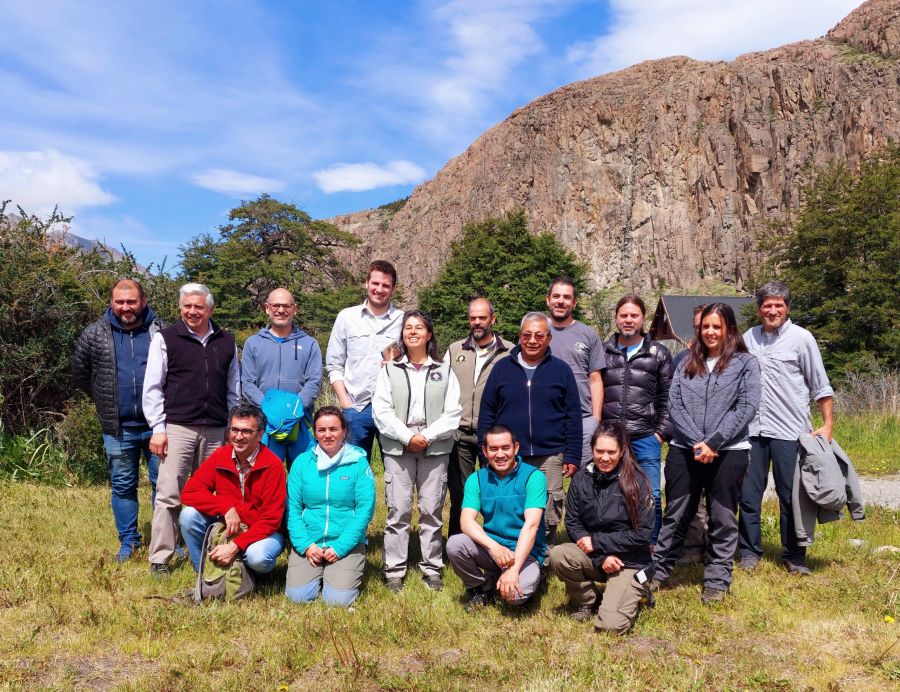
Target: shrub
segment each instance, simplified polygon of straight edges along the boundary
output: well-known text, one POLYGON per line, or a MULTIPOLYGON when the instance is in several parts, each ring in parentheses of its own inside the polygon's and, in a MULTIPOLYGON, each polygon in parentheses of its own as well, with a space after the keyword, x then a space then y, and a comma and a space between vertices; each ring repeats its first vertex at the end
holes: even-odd
POLYGON ((93 404, 87 397, 79 395, 70 400, 67 404, 64 417, 55 425, 54 434, 59 447, 65 452, 69 469, 80 481, 88 483, 104 483, 108 477, 108 466, 102 440, 102 429, 93 404))

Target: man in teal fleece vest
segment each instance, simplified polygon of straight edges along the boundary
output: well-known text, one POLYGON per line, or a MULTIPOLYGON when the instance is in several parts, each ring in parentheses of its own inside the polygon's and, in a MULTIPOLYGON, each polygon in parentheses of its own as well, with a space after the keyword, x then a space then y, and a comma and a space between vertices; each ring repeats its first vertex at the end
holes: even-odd
POLYGON ((547 550, 543 517, 547 499, 547 482, 544 473, 529 464, 523 464, 518 456, 519 445, 513 432, 504 425, 495 425, 485 432, 482 451, 489 465, 469 477, 465 485, 461 517, 462 533, 450 537, 447 544, 447 554, 452 567, 460 577, 470 594, 465 610, 471 611, 490 602, 496 590, 504 601, 512 605, 521 605, 531 597, 540 583, 541 569, 547 550), (477 523, 477 513, 483 514, 483 526, 477 523))

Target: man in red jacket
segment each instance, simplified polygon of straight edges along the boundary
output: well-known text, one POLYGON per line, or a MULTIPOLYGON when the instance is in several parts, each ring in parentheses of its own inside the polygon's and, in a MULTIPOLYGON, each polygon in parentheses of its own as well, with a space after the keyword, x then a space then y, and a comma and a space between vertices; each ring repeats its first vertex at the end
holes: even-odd
POLYGON ((260 442, 265 430, 265 417, 256 405, 242 404, 232 409, 229 416, 230 443, 214 451, 187 482, 182 493, 181 531, 195 569, 199 571, 203 539, 208 526, 216 521, 224 521, 230 541, 215 547, 209 554, 210 559, 222 566, 230 564, 241 551, 246 565, 256 573, 265 574, 271 572, 285 544, 285 537, 280 531, 286 498, 286 474, 281 460, 260 442))

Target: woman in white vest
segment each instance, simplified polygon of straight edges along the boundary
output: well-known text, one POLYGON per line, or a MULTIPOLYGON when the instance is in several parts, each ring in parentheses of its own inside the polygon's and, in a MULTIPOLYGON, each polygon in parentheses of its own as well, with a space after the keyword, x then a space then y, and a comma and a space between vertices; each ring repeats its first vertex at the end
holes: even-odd
POLYGON ((414 487, 418 495, 420 541, 422 560, 419 566, 427 587, 433 590, 442 589, 442 511, 447 488, 447 473, 449 456, 461 416, 459 384, 447 361, 441 361, 431 318, 419 310, 405 312, 401 327, 402 341, 397 358, 383 367, 377 380, 372 406, 374 420, 378 430, 385 470, 384 476, 387 517, 384 539, 384 575, 387 588, 395 593, 402 590, 407 567, 407 559, 414 487))

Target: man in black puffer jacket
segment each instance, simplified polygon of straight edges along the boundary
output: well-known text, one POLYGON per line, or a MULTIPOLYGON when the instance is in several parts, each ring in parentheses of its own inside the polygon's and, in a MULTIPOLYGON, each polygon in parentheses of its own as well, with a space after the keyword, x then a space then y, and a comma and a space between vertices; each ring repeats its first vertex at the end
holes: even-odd
POLYGON ((606 369, 602 372, 605 396, 601 419, 618 419, 625 423, 636 459, 651 483, 655 507, 656 519, 652 540, 655 545, 662 521, 660 484, 661 474, 661 447, 663 442, 671 437, 672 427, 668 411, 668 394, 672 376, 671 355, 666 347, 650 339, 643 331, 646 309, 643 300, 635 294, 626 294, 617 302, 615 317, 618 331, 605 345, 606 369))
POLYGON ((159 459, 148 450, 152 433, 142 411, 142 390, 149 346, 152 336, 166 326, 149 307, 140 284, 130 279, 121 279, 112 289, 110 306, 101 318, 87 326, 78 338, 72 358, 71 369, 74 384, 90 396, 96 408, 103 432, 103 439, 109 465, 113 512, 120 543, 117 560, 124 563, 140 547, 142 538, 138 528, 138 503, 137 492, 141 453, 147 458, 151 484, 154 490, 159 459))

